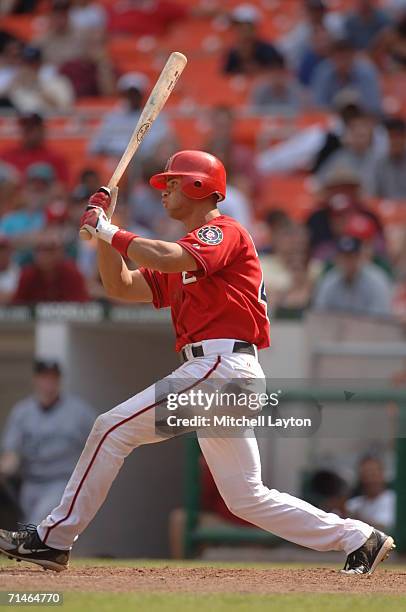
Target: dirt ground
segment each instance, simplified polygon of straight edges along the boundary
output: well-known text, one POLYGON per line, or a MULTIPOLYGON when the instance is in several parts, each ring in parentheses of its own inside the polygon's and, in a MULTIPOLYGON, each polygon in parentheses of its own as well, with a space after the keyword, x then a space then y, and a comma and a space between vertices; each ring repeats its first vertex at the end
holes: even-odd
POLYGON ((22 564, 15 567, 0 567, 0 589, 27 590, 45 590, 95 592, 147 592, 210 593, 270 594, 275 593, 323 593, 366 594, 379 593, 397 595, 406 594, 406 571, 386 570, 380 569, 372 577, 360 576, 342 576, 334 569, 226 569, 211 567, 188 568, 184 567, 140 568, 128 567, 104 567, 90 566, 76 567, 59 574, 22 564))

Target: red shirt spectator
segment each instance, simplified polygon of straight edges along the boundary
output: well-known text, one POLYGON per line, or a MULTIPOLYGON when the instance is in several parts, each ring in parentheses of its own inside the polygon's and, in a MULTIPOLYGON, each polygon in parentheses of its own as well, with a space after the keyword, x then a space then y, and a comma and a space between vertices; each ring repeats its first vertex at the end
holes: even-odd
POLYGON ((64 259, 63 247, 56 236, 43 234, 34 252, 34 263, 23 268, 13 302, 20 304, 30 304, 40 302, 84 302, 90 300, 84 278, 73 261, 64 259))
POLYGON ((68 182, 68 168, 65 159, 56 152, 48 148, 45 142, 45 134, 44 123, 42 117, 36 113, 32 113, 21 116, 19 123, 21 130, 21 141, 19 145, 0 153, 0 159, 15 167, 21 174, 25 174, 26 168, 34 163, 43 162, 52 166, 58 179, 65 184, 68 182))

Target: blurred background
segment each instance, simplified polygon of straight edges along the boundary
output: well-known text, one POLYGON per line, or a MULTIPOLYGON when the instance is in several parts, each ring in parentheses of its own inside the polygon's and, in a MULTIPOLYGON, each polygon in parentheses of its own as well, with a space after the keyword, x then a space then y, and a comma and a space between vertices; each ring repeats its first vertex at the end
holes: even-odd
MULTIPOLYGON (((78 222, 89 196, 108 180, 130 137, 146 99, 171 50, 185 52, 189 62, 165 108, 144 141, 121 183, 115 222, 146 237, 176 240, 182 230, 164 215, 158 193, 149 188, 148 180, 176 149, 203 149, 221 158, 228 172, 227 198, 219 208, 250 229, 262 262, 272 328, 272 347, 260 356, 267 377, 296 380, 337 380, 336 408, 354 411, 352 438, 318 440, 280 437, 260 440, 264 480, 270 486, 301 495, 328 509, 394 529, 403 498, 399 476, 406 465, 403 443, 395 438, 406 381, 406 80, 406 0, 258 0, 247 3, 225 0, 2 0, 0 7, 0 425, 2 430, 0 516, 4 524, 20 519, 32 522, 53 507, 74 465, 86 434, 94 416, 142 389, 178 366, 168 312, 107 300, 97 270, 94 243, 78 242, 78 222), (342 406, 340 381, 350 379, 367 389, 372 378, 376 387, 396 389, 401 401, 373 402, 375 425, 369 437, 364 434, 372 405, 361 401, 342 406)), ((77 545, 80 554, 121 556, 246 555, 252 559, 264 554, 288 556, 302 554, 228 515, 193 442, 178 439, 150 448, 142 448, 129 458, 103 509, 77 545)))

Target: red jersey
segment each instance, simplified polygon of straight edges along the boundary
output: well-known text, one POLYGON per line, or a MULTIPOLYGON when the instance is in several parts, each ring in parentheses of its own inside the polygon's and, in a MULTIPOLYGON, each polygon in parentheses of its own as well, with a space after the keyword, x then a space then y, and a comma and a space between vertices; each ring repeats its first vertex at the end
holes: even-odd
POLYGON ((180 351, 184 345, 210 339, 228 338, 242 340, 254 344, 259 348, 264 348, 270 345, 266 297, 261 267, 252 238, 245 228, 232 218, 220 215, 201 227, 198 227, 177 242, 193 256, 199 266, 197 271, 178 273, 164 273, 144 268, 140 269, 153 293, 153 303, 156 308, 171 307, 172 319, 176 334, 176 350, 180 351))

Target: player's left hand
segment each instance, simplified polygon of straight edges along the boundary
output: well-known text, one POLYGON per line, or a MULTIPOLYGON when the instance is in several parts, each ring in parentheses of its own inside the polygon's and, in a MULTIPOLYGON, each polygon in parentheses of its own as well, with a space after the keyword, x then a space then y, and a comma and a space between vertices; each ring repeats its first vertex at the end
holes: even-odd
POLYGON ((110 223, 102 207, 89 205, 82 216, 80 222, 80 229, 85 229, 94 237, 103 239, 105 241, 111 243, 114 234, 118 231, 118 227, 110 223))

